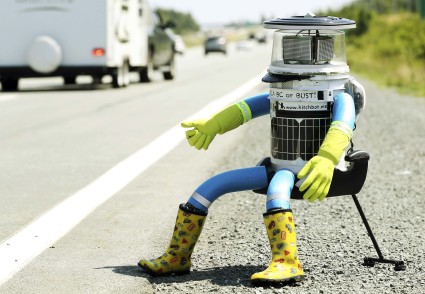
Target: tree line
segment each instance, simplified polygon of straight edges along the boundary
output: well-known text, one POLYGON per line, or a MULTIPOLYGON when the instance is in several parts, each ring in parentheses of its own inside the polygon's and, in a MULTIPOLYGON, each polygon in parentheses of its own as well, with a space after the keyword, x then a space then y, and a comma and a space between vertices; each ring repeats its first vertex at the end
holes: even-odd
POLYGON ((200 26, 192 16, 190 13, 186 13, 180 12, 170 9, 166 9, 158 8, 157 12, 160 17, 162 22, 164 23, 169 21, 173 22, 175 26, 172 30, 177 34, 181 34, 181 35, 193 33, 200 31, 200 26))
POLYGON ((425 20, 420 19, 416 0, 357 0, 339 9, 320 12, 321 15, 331 15, 356 20, 357 29, 347 31, 347 56, 350 67, 355 71, 368 77, 384 85, 397 88, 405 92, 420 96, 425 96, 425 88, 423 84, 425 77, 425 20))

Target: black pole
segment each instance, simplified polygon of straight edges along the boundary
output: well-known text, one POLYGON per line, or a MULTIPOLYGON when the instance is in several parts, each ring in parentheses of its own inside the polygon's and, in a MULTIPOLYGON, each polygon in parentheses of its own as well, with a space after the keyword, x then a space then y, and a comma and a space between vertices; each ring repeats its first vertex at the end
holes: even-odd
POLYGON ((365 216, 361 206, 356 195, 354 194, 353 193, 352 197, 354 201, 360 215, 365 226, 369 236, 380 259, 383 259, 383 256, 380 249, 378 244, 371 229, 365 216))

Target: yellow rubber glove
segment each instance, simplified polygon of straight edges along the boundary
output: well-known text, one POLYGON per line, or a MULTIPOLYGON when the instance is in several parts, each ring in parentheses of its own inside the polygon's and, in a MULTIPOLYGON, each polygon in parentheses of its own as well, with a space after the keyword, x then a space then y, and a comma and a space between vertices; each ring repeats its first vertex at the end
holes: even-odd
POLYGON ((304 166, 298 174, 298 178, 304 178, 308 173, 308 176, 299 188, 301 192, 302 192, 308 188, 310 188, 304 193, 303 198, 312 202, 318 199, 321 201, 325 198, 329 191, 330 185, 332 180, 334 168, 334 163, 330 159, 323 157, 319 156, 315 156, 304 166))
MULTIPOLYGON (((300 171, 297 176, 300 179, 307 177, 300 187, 300 191, 302 192, 309 188, 304 194, 303 198, 312 202, 318 199, 321 201, 327 196, 332 180, 334 169, 334 167, 338 162, 349 142, 352 134, 348 134, 337 127, 331 126, 318 152, 318 155, 314 156, 300 171)), ((335 125, 339 125, 337 121, 335 125)))
POLYGON ((243 101, 232 105, 219 112, 208 119, 201 119, 188 122, 182 122, 181 126, 185 128, 193 128, 193 129, 186 131, 186 137, 190 145, 199 150, 202 149, 207 150, 210 144, 217 134, 223 134, 238 127, 249 120, 252 116, 248 105, 243 101))
POLYGON ((220 128, 218 124, 215 120, 205 120, 199 119, 201 120, 197 120, 189 122, 181 122, 181 126, 185 128, 195 128, 190 130, 186 131, 186 138, 189 144, 199 150, 202 149, 207 150, 210 144, 219 132, 220 128))

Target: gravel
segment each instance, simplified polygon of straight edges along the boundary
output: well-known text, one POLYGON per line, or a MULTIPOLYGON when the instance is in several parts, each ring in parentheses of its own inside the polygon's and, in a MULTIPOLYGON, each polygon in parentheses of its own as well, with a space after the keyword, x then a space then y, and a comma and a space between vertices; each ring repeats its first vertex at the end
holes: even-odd
MULTIPOLYGON (((155 279, 145 276, 158 293, 399 293, 425 293, 425 264, 424 260, 425 248, 422 238, 425 225, 425 203, 423 199, 425 187, 425 99, 402 96, 390 90, 379 88, 367 81, 360 80, 367 90, 368 97, 366 109, 359 119, 354 139, 355 149, 367 150, 371 156, 367 181, 358 197, 385 258, 402 259, 407 266, 406 271, 394 271, 393 266, 388 264, 378 264, 373 267, 362 266, 364 256, 376 257, 376 253, 364 227, 351 197, 338 197, 315 203, 293 200, 292 205, 297 228, 299 257, 305 269, 306 280, 298 284, 281 287, 255 287, 250 284, 250 275, 263 269, 269 264, 270 252, 262 217, 265 207, 265 197, 249 191, 229 194, 218 199, 212 206, 203 232, 193 255, 193 267, 190 275, 155 279)), ((231 169, 255 165, 261 158, 269 155, 269 118, 265 117, 254 120, 244 127, 247 136, 234 147, 234 152, 223 156, 222 161, 205 168, 211 170, 211 175, 231 169)), ((216 139, 222 140, 231 135, 227 134, 216 139)))

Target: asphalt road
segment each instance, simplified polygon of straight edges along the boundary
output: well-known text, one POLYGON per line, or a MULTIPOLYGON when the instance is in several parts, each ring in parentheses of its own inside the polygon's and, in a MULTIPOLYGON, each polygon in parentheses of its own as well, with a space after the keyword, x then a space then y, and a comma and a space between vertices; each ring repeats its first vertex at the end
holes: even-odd
MULTIPOLYGON (((93 212, 72 230, 39 255, 0 287, 0 293, 284 293, 423 293, 425 288, 424 261, 425 248, 422 238, 425 222, 424 212, 425 166, 425 103, 424 99, 401 96, 390 90, 384 90, 365 80, 361 80, 368 94, 368 104, 358 123, 355 138, 356 148, 367 150, 371 155, 369 174, 366 184, 359 197, 385 257, 403 259, 407 265, 407 271, 396 272, 388 265, 378 265, 372 268, 361 266, 363 257, 376 255, 350 198, 343 197, 312 204, 299 201, 293 203, 299 243, 300 258, 306 270, 307 281, 290 288, 253 288, 249 282, 249 275, 264 268, 268 262, 268 244, 262 222, 264 197, 250 192, 236 193, 221 198, 212 207, 203 233, 193 256, 193 271, 189 276, 152 279, 137 268, 136 263, 142 257, 157 257, 168 243, 178 207, 203 180, 218 172, 253 165, 269 152, 269 118, 260 118, 228 134, 217 137, 207 152, 195 150, 183 142, 93 212)), ((91 183, 123 159, 141 149, 169 129, 217 98, 225 95, 266 69, 271 54, 266 46, 257 46, 247 52, 230 51, 229 56, 215 55, 203 56, 201 50, 193 50, 178 59, 178 78, 171 82, 162 81, 159 76, 152 84, 132 84, 129 88, 117 90, 104 86, 63 87, 58 80, 24 80, 23 90, 15 94, 0 94, 0 242, 5 241, 73 194, 91 183)), ((266 90, 265 85, 260 85, 250 93, 255 94, 266 90)))

